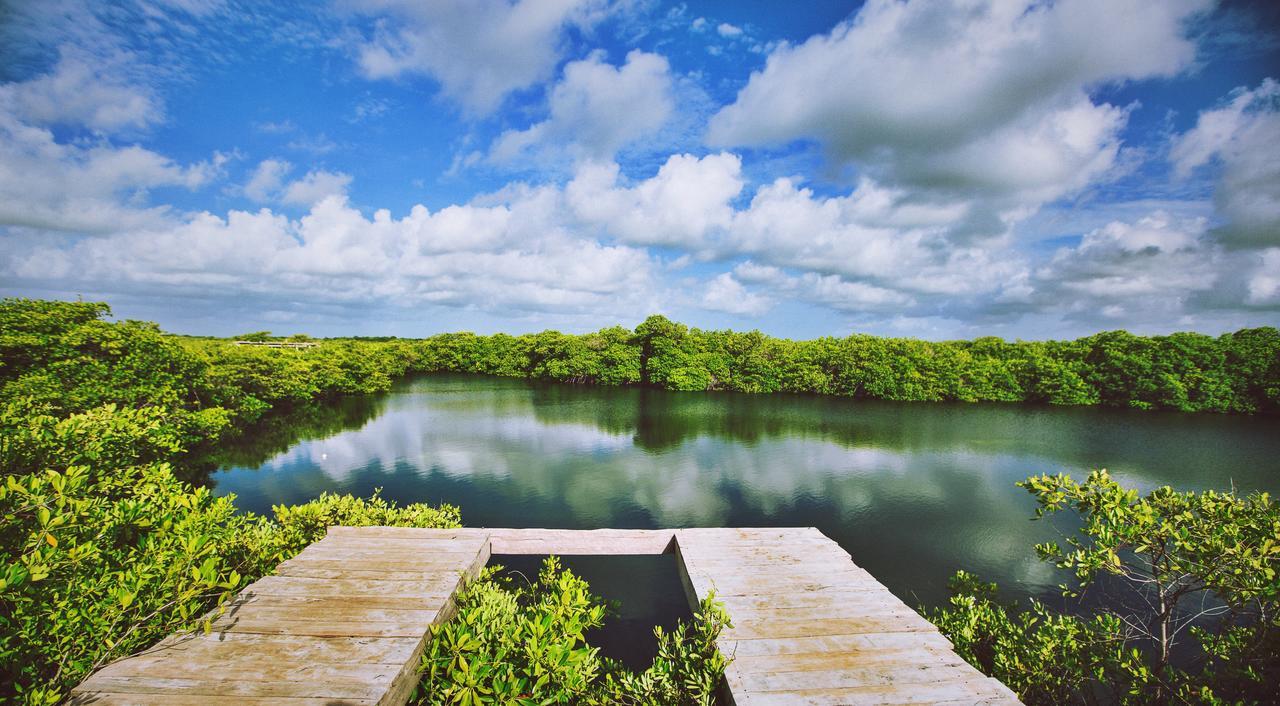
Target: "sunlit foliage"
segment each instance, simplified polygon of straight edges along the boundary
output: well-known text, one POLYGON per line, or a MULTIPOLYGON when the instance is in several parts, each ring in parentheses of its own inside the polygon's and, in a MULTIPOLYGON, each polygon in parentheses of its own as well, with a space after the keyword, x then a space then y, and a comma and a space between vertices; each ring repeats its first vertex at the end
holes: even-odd
POLYGON ((709 331, 694 329, 653 315, 631 332, 616 327, 578 336, 549 331, 537 334, 480 336, 468 333, 436 335, 416 344, 417 366, 424 370, 490 374, 589 384, 642 385, 685 391, 726 390, 753 393, 793 392, 905 401, 1027 402, 1060 405, 1100 405, 1146 409, 1254 413, 1280 413, 1280 332, 1273 328, 1248 329, 1216 337, 1190 333, 1143 337, 1116 330, 1072 341, 1010 342, 995 338, 941 342, 859 335, 802 341, 773 338, 757 332, 709 331))
POLYGON ((1061 590, 1076 609, 1061 614, 1034 600, 1026 611, 998 602, 996 587, 962 571, 953 579, 950 605, 929 615, 968 661, 1012 687, 1029 704, 1096 703, 1142 704, 1157 703, 1280 703, 1280 507, 1264 492, 1241 497, 1229 492, 1176 492, 1166 486, 1144 495, 1119 485, 1104 471, 1096 471, 1081 484, 1064 475, 1032 477, 1020 484, 1036 497, 1038 518, 1069 511, 1081 525, 1061 541, 1036 546, 1040 558, 1072 573, 1075 581, 1061 590))
POLYGON ((691 622, 683 622, 670 632, 654 628, 660 650, 649 668, 637 674, 604 657, 586 642, 585 632, 604 623, 607 608, 582 579, 562 568, 554 557, 547 559, 535 581, 527 585, 499 573, 500 567, 489 568, 458 595, 458 615, 438 630, 422 659, 423 678, 415 701, 430 706, 498 704, 520 706, 563 704, 634 706, 711 706, 728 661, 715 646, 716 637, 731 624, 721 605, 708 596, 691 622))

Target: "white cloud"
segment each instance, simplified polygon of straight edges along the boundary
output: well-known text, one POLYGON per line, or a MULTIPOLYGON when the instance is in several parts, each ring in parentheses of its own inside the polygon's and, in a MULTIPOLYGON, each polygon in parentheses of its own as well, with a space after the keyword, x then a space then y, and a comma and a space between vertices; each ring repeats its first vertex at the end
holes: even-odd
POLYGON ((288 119, 280 121, 269 121, 254 123, 253 126, 256 131, 266 134, 278 135, 291 133, 297 129, 297 125, 288 119))
POLYGON ((113 132, 126 128, 143 128, 160 120, 163 113, 159 101, 148 91, 121 81, 116 70, 121 60, 87 56, 69 47, 61 49, 59 61, 50 72, 26 81, 0 85, 0 109, 30 124, 45 125, 81 125, 96 131, 113 132))
POLYGON ((583 166, 566 188, 566 202, 575 215, 584 223, 624 242, 643 245, 665 245, 696 251, 704 249, 717 232, 726 228, 732 223, 733 211, 730 201, 743 189, 740 158, 734 154, 722 153, 699 158, 687 154, 671 156, 655 175, 632 186, 622 185, 617 164, 583 166))
POLYGON ((728 38, 737 37, 743 34, 743 30, 739 27, 726 22, 727 23, 722 23, 717 26, 717 33, 722 37, 728 38))
POLYGON ((1222 167, 1214 198, 1217 213, 1228 222, 1214 232, 1226 242, 1245 245, 1268 245, 1280 243, 1280 83, 1268 77, 1254 90, 1237 89, 1225 106, 1200 113, 1196 126, 1176 139, 1170 153, 1176 172, 1184 177, 1194 170, 1216 160, 1222 167))
POLYGON ((316 203, 332 196, 336 196, 345 199, 347 189, 353 178, 348 174, 316 170, 307 173, 303 178, 290 183, 283 191, 279 199, 285 204, 307 206, 316 203))
POLYGON ((244 185, 244 192, 245 196, 256 202, 267 202, 276 199, 283 185, 283 180, 292 169, 292 164, 287 161, 278 159, 266 159, 259 163, 248 182, 244 185))
POLYGON ((905 194, 882 187, 867 178, 848 196, 821 197, 785 178, 758 189, 747 208, 736 212, 726 241, 721 247, 728 252, 751 255, 761 263, 823 274, 837 274, 849 280, 862 280, 910 292, 956 295, 995 290, 1019 265, 1017 257, 1000 256, 984 247, 959 245, 945 241, 953 221, 964 218, 965 206, 952 203, 914 203, 901 201, 905 194))
POLYGON ((1270 248, 1261 252, 1259 266, 1252 272, 1247 281, 1247 303, 1256 306, 1268 306, 1280 309, 1280 248, 1270 248))
POLYGON ((756 316, 766 313, 773 305, 773 301, 767 297, 751 292, 739 282, 728 271, 710 279, 700 303, 705 309, 739 315, 756 316))
POLYGON ((622 66, 614 67, 606 63, 603 52, 596 52, 584 60, 571 62, 565 66, 563 78, 549 93, 549 117, 524 130, 507 130, 495 142, 490 152, 490 159, 500 162, 510 162, 533 155, 566 153, 574 159, 609 160, 622 147, 656 132, 668 121, 674 108, 673 85, 668 61, 660 55, 634 50, 628 54, 622 66))
POLYGON ((852 19, 797 46, 782 45, 770 53, 765 69, 755 73, 733 102, 710 121, 708 140, 717 145, 783 145, 798 140, 816 140, 839 160, 854 163, 888 183, 951 193, 1025 191, 1024 178, 1032 180, 1035 203, 1066 193, 1111 168, 1125 114, 1112 106, 1092 104, 1085 91, 1096 84, 1175 74, 1193 61, 1195 45, 1183 35, 1184 20, 1210 6, 1209 0, 1090 0, 1068 3, 872 0, 852 19))
POLYGON ((506 94, 549 78, 561 56, 563 33, 568 26, 589 27, 603 18, 603 4, 596 0, 442 0, 435 2, 416 2, 409 0, 348 0, 344 4, 357 12, 378 17, 374 34, 356 47, 360 68, 369 79, 392 78, 408 73, 428 75, 440 82, 444 94, 474 113, 486 114, 496 109, 506 94))
POLYGON ((166 206, 147 206, 149 189, 168 186, 196 188, 210 181, 219 171, 223 160, 217 156, 213 161, 183 166, 155 152, 136 146, 119 148, 104 142, 83 146, 58 143, 49 130, 25 124, 0 109, 0 224, 74 232, 104 232, 126 227, 141 227, 165 221, 169 212, 166 206))
POLYGON ((332 196, 344 199, 353 177, 345 173, 320 170, 309 171, 303 177, 286 183, 285 179, 293 171, 293 165, 287 161, 273 158, 261 161, 243 188, 244 196, 259 203, 278 203, 295 206, 310 206, 332 196))
POLYGON ((341 194, 323 196, 325 182, 334 179, 344 188, 349 177, 314 172, 284 188, 286 200, 293 187, 315 193, 294 193, 298 201, 317 199, 303 216, 294 220, 265 208, 257 212, 230 211, 225 218, 208 213, 193 214, 183 223, 124 230, 89 240, 22 239, 6 242, 6 278, 62 282, 77 287, 93 286, 103 291, 175 295, 216 290, 219 296, 266 296, 277 302, 307 300, 369 304, 380 302, 401 306, 434 305, 502 312, 589 312, 639 316, 655 308, 654 265, 644 249, 603 243, 579 233, 566 219, 563 191, 552 187, 516 190, 492 203, 455 205, 433 212, 420 205, 398 220, 382 209, 369 218, 348 204, 341 194))
POLYGON ((1078 245, 1058 250, 1049 262, 1035 269, 1031 282, 1035 292, 1030 298, 1038 311, 1059 311, 1075 317, 1090 318, 1101 312, 1107 316, 1145 323, 1175 321, 1194 310, 1197 297, 1213 290, 1230 269, 1222 254, 1205 235, 1207 224, 1204 218, 1181 219, 1159 211, 1132 222, 1115 221, 1085 234, 1078 245))

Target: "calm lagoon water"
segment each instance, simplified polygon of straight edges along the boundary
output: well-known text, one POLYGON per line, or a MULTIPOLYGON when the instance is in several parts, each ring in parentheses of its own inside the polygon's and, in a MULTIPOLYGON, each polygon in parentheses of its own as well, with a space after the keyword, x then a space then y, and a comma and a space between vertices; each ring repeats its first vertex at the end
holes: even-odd
POLYGON ((1032 546, 1070 528, 1032 520, 1034 501, 1013 483, 1032 473, 1065 471, 1081 477, 1091 468, 1106 467, 1123 482, 1142 488, 1280 490, 1280 419, 1018 406, 875 402, 805 396, 683 393, 543 384, 510 379, 464 376, 424 376, 402 382, 388 395, 342 402, 296 429, 304 440, 252 439, 228 455, 225 468, 211 475, 217 494, 235 493, 240 508, 267 513, 272 504, 303 502, 327 490, 366 494, 379 487, 389 500, 458 504, 466 525, 528 527, 816 526, 850 552, 855 560, 911 605, 944 601, 948 576, 964 567, 998 583, 1009 598, 1050 595, 1063 577, 1035 558, 1032 546))

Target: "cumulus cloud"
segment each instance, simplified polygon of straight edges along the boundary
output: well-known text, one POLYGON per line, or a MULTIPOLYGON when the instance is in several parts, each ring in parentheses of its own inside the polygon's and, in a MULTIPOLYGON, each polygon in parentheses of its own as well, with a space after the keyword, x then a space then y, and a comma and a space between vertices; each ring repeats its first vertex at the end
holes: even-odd
POLYGON ((278 203, 295 206, 310 206, 331 196, 345 197, 353 177, 344 173, 313 169, 300 178, 286 183, 286 179, 293 169, 293 165, 287 161, 273 158, 264 160, 257 166, 243 188, 244 196, 259 203, 278 203))
POLYGON ((728 38, 737 37, 743 34, 742 28, 728 23, 722 23, 717 26, 717 33, 722 37, 728 38))
POLYGON ((1114 106, 1093 104, 1085 90, 1098 84, 1174 74, 1188 66, 1195 56, 1195 45, 1184 36, 1184 21, 1209 7, 1209 0, 1092 0, 1071 3, 991 2, 966 0, 944 2, 871 0, 855 17, 799 45, 782 45, 770 53, 764 70, 754 73, 735 101, 712 118, 707 139, 718 145, 784 145, 799 140, 815 140, 839 161, 852 163, 890 183, 925 190, 1011 194, 1032 190, 1024 199, 1037 203, 1066 194, 1111 168, 1125 115, 1114 106))
POLYGON ((63 47, 58 63, 49 72, 26 81, 0 85, 0 109, 25 122, 40 125, 82 125, 95 131, 114 132, 124 128, 143 128, 162 118, 161 103, 147 90, 121 81, 115 68, 121 62, 86 56, 69 47, 63 47))
POLYGON ((604 16, 600 0, 451 0, 424 3, 408 0, 349 0, 344 4, 356 12, 378 18, 372 36, 361 41, 356 48, 360 68, 369 79, 392 78, 405 74, 429 75, 440 83, 444 94, 474 113, 485 114, 493 111, 507 94, 550 77, 561 55, 563 33, 569 26, 590 27, 604 16))
POLYGON ((352 180, 351 176, 344 173, 317 170, 309 172, 302 178, 287 185, 279 198, 284 204, 308 206, 332 196, 345 197, 348 188, 352 180))
POLYGON ((565 65, 563 79, 550 91, 548 118, 526 129, 505 131, 495 142, 490 152, 490 159, 499 162, 509 162, 532 155, 566 153, 574 159, 609 160, 622 147, 654 133, 666 123, 674 109, 673 84, 668 61, 660 55, 634 50, 628 54, 623 66, 615 67, 606 63, 604 52, 596 52, 584 60, 571 62, 565 65))
POLYGON ((1246 302, 1251 305, 1261 307, 1280 308, 1280 248, 1269 248, 1260 253, 1258 265, 1247 279, 1247 293, 1246 302))
MULTIPOLYGON (((216 291, 221 296, 263 295, 282 301, 298 298, 366 304, 435 305, 503 312, 587 312, 640 315, 657 307, 651 294, 655 269, 649 254, 641 248, 605 243, 582 235, 566 217, 563 191, 553 187, 518 190, 490 202, 453 205, 434 212, 420 205, 398 220, 382 209, 367 217, 324 184, 333 176, 315 172, 284 187, 285 200, 293 189, 314 188, 314 193, 294 194, 298 201, 314 201, 303 216, 293 219, 265 208, 256 212, 232 210, 224 218, 207 212, 189 215, 184 222, 115 232, 95 239, 59 241, 43 239, 9 240, 5 277, 14 280, 38 279, 115 292, 179 294, 216 291)), ((345 188, 349 177, 336 180, 345 188)))
POLYGON ((744 186, 740 159, 736 154, 722 153, 700 158, 686 154, 671 156, 654 176, 633 185, 622 184, 617 164, 593 164, 582 167, 566 188, 566 203, 584 224, 630 244, 671 246, 693 251, 705 250, 716 234, 729 226, 733 217, 732 201, 744 186))
POLYGON ((1183 219, 1158 211, 1132 222, 1115 221, 1085 234, 1078 245, 1059 249, 1047 263, 1035 269, 1032 279, 1034 309, 1059 311, 1071 316, 1088 319, 1100 315, 1116 320, 1150 322, 1175 321, 1191 311, 1196 295, 1213 290, 1224 273, 1223 255, 1206 236, 1207 224, 1204 218, 1183 219))
POLYGON ((1247 246, 1280 244, 1280 83, 1269 77, 1254 89, 1237 88, 1225 106, 1200 113, 1195 127, 1176 139, 1169 154, 1177 173, 1184 177, 1196 169, 1213 162, 1219 163, 1221 171, 1214 197, 1216 212, 1227 221, 1224 226, 1215 230, 1216 235, 1228 243, 1247 246))
POLYGON ((116 147, 104 141, 85 146, 59 143, 48 129, 27 124, 0 109, 0 226, 7 225, 75 232, 106 232, 125 227, 143 227, 165 221, 169 212, 166 206, 147 206, 147 195, 151 189, 168 186, 195 188, 209 182, 218 172, 225 158, 216 155, 211 161, 183 166, 162 155, 138 146, 116 147))
POLYGON ((243 188, 245 196, 257 202, 266 202, 276 198, 282 186, 284 177, 292 170, 292 164, 285 160, 273 159, 267 159, 260 162, 243 188))
POLYGON ((711 279, 707 285, 701 301, 702 307, 709 310, 726 312, 731 314, 756 316, 766 313, 773 305, 773 301, 767 297, 751 292, 739 282, 728 271, 711 279))

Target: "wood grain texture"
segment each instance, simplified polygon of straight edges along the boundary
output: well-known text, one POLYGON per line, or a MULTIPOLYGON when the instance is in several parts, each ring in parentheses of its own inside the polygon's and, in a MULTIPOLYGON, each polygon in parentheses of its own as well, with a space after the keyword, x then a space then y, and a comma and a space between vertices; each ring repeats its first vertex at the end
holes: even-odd
POLYGON ((364 537, 352 528, 333 528, 328 535, 278 567, 277 572, 246 587, 234 600, 210 613, 210 633, 170 637, 148 650, 100 669, 72 692, 74 704, 280 704, 284 706, 311 704, 383 705, 405 703, 416 685, 418 663, 433 626, 450 618, 454 610, 453 595, 465 576, 474 576, 489 560, 487 533, 432 530, 390 534, 375 528, 364 537))
POLYGON ((1000 682, 986 677, 958 657, 947 640, 935 628, 854 563, 845 551, 814 528, 720 528, 676 530, 676 548, 686 593, 696 602, 712 594, 725 605, 734 626, 723 633, 717 645, 732 660, 726 672, 726 701, 737 706, 821 706, 841 704, 941 704, 954 703, 1019 704, 1015 695, 1000 682))
POLYGON ((417 681, 417 665, 433 625, 447 620, 456 610, 453 597, 462 577, 476 575, 493 554, 620 555, 675 554, 687 597, 693 606, 712 593, 726 606, 734 626, 722 634, 717 646, 731 659, 723 692, 725 703, 737 706, 826 706, 858 704, 1018 705, 1013 692, 961 661, 944 635, 853 562, 849 554, 814 528, 703 528, 668 530, 629 530, 334 528, 325 537, 244 590, 235 600, 212 614, 211 634, 173 636, 144 652, 101 669, 73 692, 73 703, 118 704, 280 704, 405 704, 417 681))

